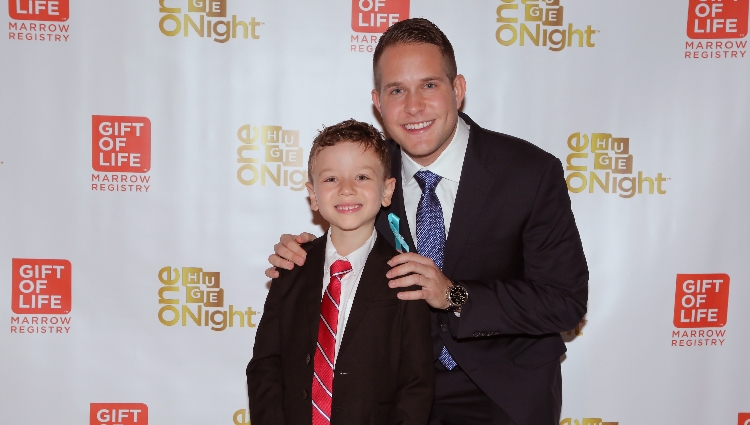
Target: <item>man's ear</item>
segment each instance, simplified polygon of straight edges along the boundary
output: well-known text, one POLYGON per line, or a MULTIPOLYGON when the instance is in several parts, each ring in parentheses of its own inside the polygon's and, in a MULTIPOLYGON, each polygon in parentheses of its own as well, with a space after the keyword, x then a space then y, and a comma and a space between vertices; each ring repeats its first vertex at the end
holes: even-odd
POLYGON ((466 90, 466 81, 463 75, 458 74, 454 80, 453 83, 454 96, 455 96, 457 103, 457 109, 460 109, 465 96, 466 90))
POLYGON ((314 190, 314 188, 311 182, 307 182, 305 185, 308 191, 308 192, 310 199, 310 206, 313 211, 317 211, 320 209, 319 208, 314 190))
POLYGON ((385 182, 382 199, 381 204, 384 208, 390 206, 392 199, 393 194, 395 190, 396 182, 396 178, 388 178, 385 182))
POLYGON ((380 103, 380 97, 379 93, 377 89, 373 89, 371 93, 373 103, 376 108, 381 115, 382 117, 382 113, 380 103))

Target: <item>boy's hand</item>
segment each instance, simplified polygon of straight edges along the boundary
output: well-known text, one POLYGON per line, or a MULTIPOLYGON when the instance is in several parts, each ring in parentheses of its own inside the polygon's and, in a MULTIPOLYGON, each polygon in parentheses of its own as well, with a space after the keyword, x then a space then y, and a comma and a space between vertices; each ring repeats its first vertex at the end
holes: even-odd
POLYGON ((279 277, 279 273, 276 269, 277 267, 292 271, 295 265, 302 266, 306 258, 306 251, 300 245, 314 240, 317 236, 304 232, 299 235, 282 234, 280 242, 274 245, 274 254, 270 255, 267 261, 273 266, 265 270, 265 275, 272 279, 279 277))
POLYGON ((438 309, 445 309, 450 306, 446 298, 446 291, 453 284, 434 263, 432 259, 423 256, 415 253, 403 253, 392 258, 388 263, 393 268, 385 275, 390 279, 389 287, 393 288, 417 285, 423 288, 419 290, 407 291, 398 293, 398 298, 404 300, 411 300, 424 299, 432 307, 438 309), (408 276, 403 276, 409 273, 414 273, 408 276))

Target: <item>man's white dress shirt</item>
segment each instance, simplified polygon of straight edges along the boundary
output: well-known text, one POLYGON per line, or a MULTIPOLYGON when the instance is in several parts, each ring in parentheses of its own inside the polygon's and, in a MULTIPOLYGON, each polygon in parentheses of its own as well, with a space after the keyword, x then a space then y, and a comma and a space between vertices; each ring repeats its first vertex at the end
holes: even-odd
MULTIPOLYGON (((447 240, 463 164, 468 144, 469 134, 469 127, 459 116, 455 134, 449 145, 432 164, 422 167, 406 154, 403 149, 401 150, 402 166, 402 185, 404 197, 404 205, 413 241, 418 244, 416 233, 416 217, 419 201, 422 195, 422 191, 414 176, 418 171, 428 170, 442 177, 436 188, 436 193, 442 208, 447 240)), ((416 247, 410 247, 416 253, 416 247)))

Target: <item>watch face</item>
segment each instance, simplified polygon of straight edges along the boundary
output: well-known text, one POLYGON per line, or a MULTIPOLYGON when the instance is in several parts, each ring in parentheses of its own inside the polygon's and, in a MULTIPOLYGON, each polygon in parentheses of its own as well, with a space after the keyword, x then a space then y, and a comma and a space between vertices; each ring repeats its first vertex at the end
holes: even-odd
POLYGON ((458 285, 454 285, 450 290, 450 300, 452 304, 460 306, 464 304, 467 300, 468 294, 466 290, 463 286, 458 285))

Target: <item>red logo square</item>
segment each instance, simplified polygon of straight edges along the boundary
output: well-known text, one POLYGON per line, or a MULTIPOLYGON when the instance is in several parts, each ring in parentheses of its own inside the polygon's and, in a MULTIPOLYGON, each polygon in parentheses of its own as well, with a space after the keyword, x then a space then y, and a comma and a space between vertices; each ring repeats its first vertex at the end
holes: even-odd
POLYGON ((11 18, 15 20, 57 21, 67 21, 69 17, 69 0, 8 0, 9 12, 11 18))
POLYGON ((70 313, 72 301, 71 296, 71 264, 68 260, 45 259, 12 259, 12 311, 17 314, 52 314, 61 315, 70 313))
POLYGON ((148 425, 148 406, 142 403, 90 403, 90 425, 148 425))
POLYGON ((689 0, 689 6, 687 28, 687 36, 692 39, 720 39, 743 38, 747 35, 748 27, 748 16, 750 0, 689 0))
POLYGON ((728 304, 730 277, 726 274, 677 274, 674 316, 673 322, 675 327, 680 328, 722 327, 726 324, 728 304))
POLYGON ((93 115, 92 120, 92 166, 94 170, 104 172, 120 172, 145 173, 150 170, 151 162, 151 121, 145 117, 115 116, 103 116, 93 115))
POLYGON ((750 413, 739 413, 738 420, 738 425, 750 425, 750 413))
POLYGON ((409 14, 410 0, 352 0, 352 19, 351 24, 352 28, 355 32, 374 33, 382 33, 395 23, 409 18, 409 14))

